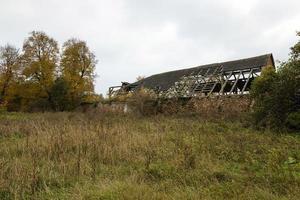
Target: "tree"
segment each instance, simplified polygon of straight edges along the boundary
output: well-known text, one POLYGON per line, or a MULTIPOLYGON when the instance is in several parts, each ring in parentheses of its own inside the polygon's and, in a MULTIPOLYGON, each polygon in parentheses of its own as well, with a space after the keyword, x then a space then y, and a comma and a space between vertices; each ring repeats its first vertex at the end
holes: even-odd
POLYGON ((19 51, 14 46, 7 44, 6 46, 2 47, 0 47, 0 104, 3 104, 4 102, 7 98, 8 92, 12 84, 12 82, 16 77, 18 73, 20 68, 19 61, 19 51))
POLYGON ((63 79, 67 82, 69 90, 69 96, 71 100, 75 104, 80 104, 84 98, 94 94, 94 84, 93 86, 95 75, 95 67, 97 62, 95 58, 95 55, 91 52, 87 46, 86 42, 76 39, 71 39, 64 43, 63 48, 60 65, 61 66, 62 74, 63 79))
MULTIPOLYGON (((300 41, 297 41, 299 42, 292 47, 291 48, 291 54, 290 52, 291 57, 290 60, 295 61, 300 61, 300 41)), ((300 38, 300 32, 297 32, 297 36, 299 36, 300 38)))
POLYGON ((23 73, 26 78, 26 81, 31 83, 32 90, 36 90, 36 97, 41 98, 45 98, 51 104, 52 99, 51 93, 51 89, 57 76, 56 72, 59 55, 59 50, 57 42, 52 38, 48 36, 43 32, 39 32, 33 31, 30 35, 25 41, 23 45, 22 63, 24 67, 23 73))
POLYGON ((279 78, 280 78, 276 72, 273 67, 267 67, 262 70, 261 76, 255 79, 251 87, 251 95, 254 99, 255 103, 253 117, 254 115, 255 124, 259 126, 266 126, 270 127, 280 123, 281 113, 277 112, 280 105, 278 105, 278 98, 274 96, 276 96, 276 90, 278 90, 281 88, 276 88, 277 82, 279 82, 279 78))
POLYGON ((85 42, 77 39, 71 39, 64 43, 63 47, 63 51, 60 58, 58 43, 52 38, 47 35, 44 32, 34 31, 24 40, 21 56, 15 47, 8 45, 0 48, 0 106, 5 105, 6 109, 12 111, 30 111, 53 110, 57 111, 72 110, 82 103, 93 103, 99 101, 99 97, 94 92, 95 66, 97 62, 94 54, 90 51, 85 42))
MULTIPOLYGON (((255 124, 261 126, 268 126, 266 127, 281 129, 287 124, 289 119, 295 119, 288 116, 290 115, 297 116, 293 112, 299 112, 297 106, 296 98, 300 88, 300 40, 291 49, 290 57, 287 62, 282 62, 277 72, 272 68, 267 67, 267 68, 263 70, 261 76, 255 79, 250 92, 255 102, 254 107, 254 113, 255 124)), ((300 32, 296 34, 300 37, 300 32)))
POLYGON ((68 93, 69 89, 67 84, 65 80, 61 78, 57 78, 55 81, 55 82, 51 89, 52 99, 53 106, 51 107, 56 111, 63 111, 70 110, 72 107, 71 103, 68 98, 68 93))

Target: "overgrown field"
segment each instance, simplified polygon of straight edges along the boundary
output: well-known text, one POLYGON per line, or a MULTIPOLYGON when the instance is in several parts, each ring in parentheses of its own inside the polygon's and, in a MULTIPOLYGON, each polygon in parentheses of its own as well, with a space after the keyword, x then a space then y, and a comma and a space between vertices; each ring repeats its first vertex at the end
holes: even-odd
POLYGON ((68 113, 47 113, 43 114, 0 114, 0 199, 273 199, 300 199, 300 133, 282 133, 262 132, 243 127, 239 122, 211 122, 205 121, 195 116, 169 116, 139 117, 135 116, 68 113))

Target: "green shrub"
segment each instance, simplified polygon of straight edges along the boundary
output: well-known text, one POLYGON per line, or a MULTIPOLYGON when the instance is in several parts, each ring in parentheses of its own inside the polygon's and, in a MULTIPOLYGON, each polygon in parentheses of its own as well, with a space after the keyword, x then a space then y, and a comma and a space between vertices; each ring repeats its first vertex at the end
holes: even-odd
POLYGON ((281 125, 284 120, 284 116, 287 111, 282 109, 288 107, 281 102, 283 95, 276 91, 280 90, 280 88, 277 84, 280 78, 273 67, 267 67, 262 70, 261 76, 255 79, 251 87, 251 95, 255 103, 253 109, 254 124, 260 127, 266 127, 273 128, 281 125))
POLYGON ((289 114, 287 118, 286 123, 287 127, 291 129, 300 130, 300 111, 296 112, 294 112, 289 114))
MULTIPOLYGON (((281 65, 277 71, 277 73, 273 67, 265 67, 262 71, 261 76, 255 79, 251 87, 251 95, 254 101, 253 112, 254 121, 255 125, 261 127, 265 127, 275 129, 281 129, 285 127, 287 119, 290 113, 296 112, 296 94, 300 87, 300 52, 299 48, 294 48, 300 45, 300 41, 292 48, 291 57, 287 62, 281 63, 281 65)), ((290 120, 296 116, 292 116, 290 120)), ((299 32, 298 35, 300 36, 299 32)))

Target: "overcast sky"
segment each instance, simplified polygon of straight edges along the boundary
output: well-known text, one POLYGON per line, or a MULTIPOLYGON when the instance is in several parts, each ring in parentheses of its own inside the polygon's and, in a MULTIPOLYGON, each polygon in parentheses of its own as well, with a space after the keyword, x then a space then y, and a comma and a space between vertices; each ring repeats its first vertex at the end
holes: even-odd
POLYGON ((122 80, 132 82, 140 75, 148 76, 155 73, 195 66, 208 63, 224 61, 254 56, 267 53, 273 53, 276 60, 283 60, 287 58, 290 48, 297 40, 295 35, 296 30, 300 30, 300 0, 50 0, 0 0, 0 46, 8 43, 13 44, 20 48, 27 34, 34 30, 42 30, 58 41, 60 45, 69 38, 75 37, 86 41, 99 61, 97 66, 96 93, 106 93, 109 86, 119 85, 122 80))

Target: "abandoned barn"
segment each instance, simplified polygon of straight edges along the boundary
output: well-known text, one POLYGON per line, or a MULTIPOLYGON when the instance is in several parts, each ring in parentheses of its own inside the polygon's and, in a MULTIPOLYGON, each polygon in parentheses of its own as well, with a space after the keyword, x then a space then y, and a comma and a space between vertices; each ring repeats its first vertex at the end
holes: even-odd
POLYGON ((209 64, 191 68, 167 72, 153 75, 133 83, 122 82, 121 86, 109 87, 109 96, 120 95, 136 91, 141 88, 151 89, 152 90, 162 97, 168 98, 175 97, 203 97, 223 95, 241 95, 248 94, 252 81, 259 76, 263 68, 267 66, 275 67, 274 60, 272 54, 268 54, 259 56, 226 62, 209 64))

